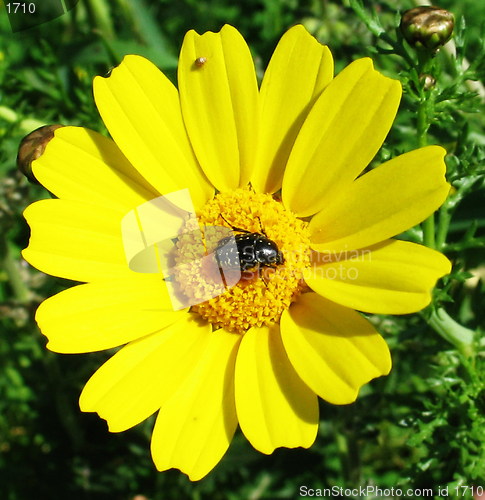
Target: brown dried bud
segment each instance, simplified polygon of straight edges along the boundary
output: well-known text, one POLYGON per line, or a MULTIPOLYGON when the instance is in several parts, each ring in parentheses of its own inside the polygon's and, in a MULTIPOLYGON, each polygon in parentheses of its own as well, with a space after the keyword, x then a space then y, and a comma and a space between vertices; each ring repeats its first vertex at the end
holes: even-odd
POLYGON ((449 40, 452 34, 454 26, 454 16, 447 10, 432 6, 419 6, 404 12, 401 19, 400 28, 403 35, 409 44, 418 48, 425 48, 431 51, 436 51, 449 40))
POLYGON ((54 131, 59 128, 63 127, 63 125, 46 125, 35 130, 23 138, 20 144, 17 159, 17 165, 20 171, 31 181, 37 183, 32 171, 32 162, 40 157, 43 153, 47 145, 54 136, 54 131))

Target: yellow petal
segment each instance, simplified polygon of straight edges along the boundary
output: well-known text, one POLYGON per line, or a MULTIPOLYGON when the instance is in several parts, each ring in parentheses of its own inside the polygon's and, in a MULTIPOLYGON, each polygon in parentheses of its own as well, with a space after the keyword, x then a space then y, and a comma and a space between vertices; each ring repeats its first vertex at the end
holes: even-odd
POLYGON ((232 334, 221 329, 210 334, 207 346, 184 383, 160 410, 153 432, 151 448, 153 458, 158 470, 162 471, 171 468, 177 468, 188 475, 192 481, 201 479, 217 464, 227 450, 237 425, 234 397, 234 368, 236 355, 241 336, 232 334))
POLYGON ((268 455, 276 448, 282 446, 290 448, 301 446, 307 448, 313 444, 318 430, 318 403, 316 395, 304 384, 290 363, 282 343, 278 327, 251 328, 244 336, 238 352, 236 364, 236 405, 239 422, 242 430, 247 438, 256 449, 268 455))
POLYGON ((369 322, 356 312, 329 301, 313 293, 304 293, 281 317, 281 332, 284 345, 291 363, 304 382, 316 393, 325 400, 334 404, 348 404, 356 399, 360 387, 375 377, 388 374, 391 367, 390 353, 384 340, 369 322))
POLYGON ((438 146, 430 146, 398 156, 364 175, 354 182, 330 205, 313 217, 309 227, 311 234, 311 247, 318 251, 336 251, 360 248, 377 243, 408 229, 425 219, 443 203, 449 192, 450 186, 446 183, 444 158, 446 151, 438 146))
POLYGON ((129 162, 113 141, 93 131, 78 127, 63 127, 55 131, 55 136, 49 143, 43 155, 33 163, 33 171, 36 178, 50 191, 60 198, 96 204, 125 213, 134 207, 158 196, 158 194, 129 162))
POLYGON ((286 206, 300 216, 309 216, 327 206, 332 200, 341 196, 343 191, 362 171, 375 155, 382 144, 390 128, 398 108, 401 95, 401 87, 399 82, 388 78, 373 69, 372 60, 365 58, 354 62, 342 71, 326 88, 311 110, 297 138, 286 168, 283 181, 283 200, 286 206))
POLYGON ((279 42, 264 75, 260 95, 260 133, 256 166, 251 179, 253 188, 257 191, 273 193, 281 187, 284 170, 290 153, 300 129, 315 101, 333 78, 333 60, 329 49, 313 38, 302 25, 297 25, 286 32, 279 42))
POLYGON ((248 181, 251 170, 254 166, 258 119, 258 90, 254 66, 249 49, 239 32, 231 26, 225 25, 219 33, 208 32, 202 35, 190 30, 186 35, 181 50, 178 71, 179 89, 184 121, 194 150, 202 168, 215 187, 220 191, 232 189, 245 185, 248 181))
POLYGON ((54 199, 37 201, 24 210, 24 215, 31 228, 29 246, 22 253, 23 257, 32 265, 45 273, 77 281, 92 281, 118 277, 126 273, 130 273, 125 258, 121 236, 121 213, 107 208, 100 209, 95 205, 73 201, 54 199))
POLYGON ((404 314, 418 311, 430 303, 432 289, 439 278, 449 273, 451 269, 450 261, 442 254, 426 247, 405 241, 388 240, 371 247, 355 251, 342 252, 341 254, 317 254, 314 258, 315 266, 306 270, 305 281, 315 292, 335 302, 361 311, 385 314, 404 314))
POLYGON ((196 161, 183 124, 177 90, 173 85, 152 63, 140 56, 131 55, 125 57, 120 65, 112 71, 108 78, 96 77, 94 81, 94 94, 97 107, 111 135, 123 153, 137 170, 162 194, 189 188, 195 206, 199 207, 212 197, 213 190, 196 161))
POLYGON ((115 347, 160 330, 180 319, 180 315, 187 313, 180 311, 174 312, 164 283, 159 275, 135 273, 120 280, 92 283, 73 287, 45 300, 39 307, 36 313, 36 320, 41 331, 49 340, 47 347, 52 351, 64 353, 77 353, 101 350, 115 347))
POLYGON ((145 419, 160 408, 181 386, 204 350, 210 333, 210 325, 196 321, 191 314, 185 313, 178 322, 158 332, 130 343, 119 351, 96 371, 83 389, 80 399, 80 409, 85 412, 97 412, 99 416, 107 421, 110 432, 118 432, 128 429, 145 419))

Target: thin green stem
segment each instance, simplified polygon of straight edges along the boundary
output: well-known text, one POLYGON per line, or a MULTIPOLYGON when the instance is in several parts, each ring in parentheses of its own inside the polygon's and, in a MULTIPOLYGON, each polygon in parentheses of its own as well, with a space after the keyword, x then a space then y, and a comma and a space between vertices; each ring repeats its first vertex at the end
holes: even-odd
POLYGON ((19 272, 17 259, 15 257, 10 247, 3 237, 0 241, 0 255, 2 266, 6 273, 8 278, 8 282, 13 293, 13 297, 17 303, 28 303, 30 296, 30 292, 28 288, 25 284, 19 272))
POLYGON ((452 212, 449 207, 443 206, 439 213, 438 223, 438 227, 436 233, 436 249, 440 251, 444 248, 452 216, 452 212))
POLYGON ((429 127, 429 123, 428 108, 427 99, 422 95, 418 106, 417 121, 417 129, 418 147, 425 147, 427 144, 427 134, 429 127))
POLYGON ((430 326, 446 340, 456 347, 458 351, 468 358, 475 354, 474 344, 475 340, 475 333, 471 330, 462 326, 450 317, 443 308, 437 308, 439 309, 433 310, 427 321, 430 326))
MULTIPOLYGON (((422 95, 418 106, 417 123, 418 147, 425 147, 427 144, 427 133, 430 125, 428 101, 426 97, 422 95)), ((423 243, 430 248, 435 248, 435 221, 434 214, 432 214, 422 223, 423 235, 423 243)))
MULTIPOLYGON (((418 147, 424 147, 428 145, 427 135, 432 119, 434 104, 434 95, 432 91, 425 91, 424 86, 419 89, 419 99, 417 115, 417 135, 418 147)), ((435 218, 433 213, 422 223, 423 235, 423 243, 430 248, 436 248, 435 233, 435 218)), ((431 55, 425 51, 418 51, 418 57, 419 61, 418 70, 418 74, 428 74, 433 72, 433 61, 431 55)))
POLYGON ((111 17, 109 8, 109 4, 101 0, 87 0, 86 4, 89 15, 93 26, 96 26, 101 32, 103 36, 110 39, 114 39, 114 30, 111 17))
POLYGON ((435 237, 435 221, 434 214, 432 214, 422 223, 423 235, 423 241, 424 245, 430 248, 436 248, 435 237))
POLYGON ((456 251, 454 252, 462 251, 468 249, 475 248, 473 249, 480 248, 485 248, 485 238, 473 238, 468 241, 463 242, 446 244, 443 248, 447 251, 456 251))
MULTIPOLYGON (((436 249, 441 251, 446 247, 449 251, 450 245, 446 245, 446 240, 449 230, 453 212, 472 187, 480 178, 479 176, 471 176, 461 180, 454 194, 451 194, 440 209, 438 222, 438 226, 436 234, 436 249)), ((474 241, 473 236, 476 226, 475 228, 470 236, 470 240, 465 242, 466 244, 474 241)), ((457 244, 457 248, 461 249, 465 248, 461 244, 457 244)))

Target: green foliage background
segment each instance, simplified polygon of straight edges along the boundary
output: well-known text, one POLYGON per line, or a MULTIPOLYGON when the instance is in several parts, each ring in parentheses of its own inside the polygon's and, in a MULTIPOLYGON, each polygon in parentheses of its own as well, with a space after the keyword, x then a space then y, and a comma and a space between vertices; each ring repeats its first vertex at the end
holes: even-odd
MULTIPOLYGON (((413 49, 402 42, 396 29, 401 12, 416 5, 410 0, 367 1, 363 12, 355 1, 314 0, 80 0, 76 7, 61 17, 25 31, 11 32, 4 4, 0 4, 0 500, 48 499, 125 500, 298 498, 301 484, 313 488, 376 486, 383 488, 431 488, 438 499, 438 488, 448 486, 449 498, 472 498, 471 490, 459 486, 485 486, 485 389, 483 336, 485 308, 483 277, 485 273, 484 98, 465 79, 484 80, 485 66, 482 22, 485 18, 485 3, 472 0, 442 0, 440 5, 456 14, 455 42, 459 50, 455 59, 442 50, 428 65, 438 79, 435 89, 425 92, 418 80, 422 63, 413 49), (79 125, 105 132, 92 98, 91 83, 94 75, 104 75, 129 52, 147 56, 175 81, 178 50, 187 29, 217 31, 225 22, 235 25, 251 45, 260 78, 279 37, 289 26, 301 22, 333 51, 338 71, 357 57, 371 55, 380 71, 403 81, 405 92, 398 118, 375 163, 417 147, 424 133, 417 120, 419 109, 426 110, 429 143, 442 144, 448 151, 449 178, 457 191, 437 218, 437 244, 454 262, 454 274, 439 285, 434 306, 421 314, 397 317, 371 317, 390 345, 395 365, 391 374, 364 387, 356 404, 338 407, 321 402, 321 424, 317 441, 310 450, 277 450, 271 457, 257 453, 238 432, 225 458, 207 478, 194 484, 176 470, 158 474, 151 461, 149 447, 152 419, 122 434, 108 434, 105 422, 94 415, 79 412, 77 399, 86 380, 111 353, 66 356, 49 353, 34 321, 35 308, 44 299, 71 284, 45 275, 23 263, 19 253, 28 243, 28 227, 20 215, 29 202, 48 196, 44 188, 27 182, 16 170, 15 155, 21 138, 40 125, 54 123, 79 125), (454 320, 475 334, 467 346, 453 341, 433 319, 433 311, 443 306, 454 320), (470 60, 472 68, 464 75, 462 58, 470 60)), ((422 242, 423 231, 417 227, 402 237, 422 242)), ((369 494, 350 498, 379 498, 369 494)), ((417 492, 415 498, 432 498, 417 492)))

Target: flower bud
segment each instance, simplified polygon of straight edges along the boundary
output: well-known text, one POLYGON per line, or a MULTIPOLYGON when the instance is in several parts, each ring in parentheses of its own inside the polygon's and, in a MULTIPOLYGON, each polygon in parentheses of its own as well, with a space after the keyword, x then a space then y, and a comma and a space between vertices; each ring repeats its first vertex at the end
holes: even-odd
POLYGON ((403 35, 409 44, 418 48, 424 48, 432 51, 436 51, 449 40, 452 34, 454 26, 454 17, 449 11, 437 7, 429 6, 421 6, 405 11, 401 19, 400 28, 403 35))
POLYGON ((422 74, 419 76, 419 80, 423 86, 424 90, 428 91, 435 87, 436 83, 436 78, 429 74, 422 74))
POLYGON ((43 153, 47 145, 54 136, 54 131, 57 129, 62 127, 62 125, 46 125, 35 130, 23 138, 20 144, 17 159, 17 165, 20 171, 31 181, 37 183, 32 171, 32 162, 40 157, 43 153))

